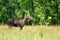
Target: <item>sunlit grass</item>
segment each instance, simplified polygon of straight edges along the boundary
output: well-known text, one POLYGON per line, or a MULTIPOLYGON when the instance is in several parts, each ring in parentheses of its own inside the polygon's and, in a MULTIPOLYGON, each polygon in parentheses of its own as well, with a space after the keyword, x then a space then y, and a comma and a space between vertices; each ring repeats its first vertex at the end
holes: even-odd
POLYGON ((0 25, 0 40, 60 40, 60 27, 58 26, 59 27, 55 26, 24 26, 23 30, 21 31, 19 27, 14 27, 11 29, 8 28, 8 25, 0 25))

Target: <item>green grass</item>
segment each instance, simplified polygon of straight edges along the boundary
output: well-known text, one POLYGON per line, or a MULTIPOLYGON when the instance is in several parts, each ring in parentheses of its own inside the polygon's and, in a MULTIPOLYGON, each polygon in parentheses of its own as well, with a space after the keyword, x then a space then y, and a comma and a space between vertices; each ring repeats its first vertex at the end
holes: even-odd
POLYGON ((48 27, 50 26, 24 26, 23 30, 22 31, 18 28, 20 27, 14 27, 11 29, 9 29, 7 25, 0 25, 0 40, 60 40, 60 27, 58 26, 59 27, 52 26, 48 27))

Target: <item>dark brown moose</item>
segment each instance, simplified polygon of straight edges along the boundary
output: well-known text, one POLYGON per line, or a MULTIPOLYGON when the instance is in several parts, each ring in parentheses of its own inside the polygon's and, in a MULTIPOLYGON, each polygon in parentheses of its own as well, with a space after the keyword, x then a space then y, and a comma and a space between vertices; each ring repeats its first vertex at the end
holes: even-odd
POLYGON ((25 13, 24 17, 22 18, 18 18, 12 19, 8 19, 8 21, 7 21, 10 28, 13 26, 17 27, 18 25, 22 31, 22 29, 26 20, 28 19, 32 21, 33 19, 30 15, 25 13))

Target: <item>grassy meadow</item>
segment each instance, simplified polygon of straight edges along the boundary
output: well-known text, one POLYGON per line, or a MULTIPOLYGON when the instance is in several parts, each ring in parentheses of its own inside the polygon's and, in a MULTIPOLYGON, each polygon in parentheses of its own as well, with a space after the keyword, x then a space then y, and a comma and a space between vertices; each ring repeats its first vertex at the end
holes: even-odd
POLYGON ((0 25, 0 40, 60 40, 60 27, 58 26, 59 27, 55 26, 24 26, 23 31, 22 29, 21 31, 19 27, 14 27, 11 29, 8 28, 8 25, 0 25))

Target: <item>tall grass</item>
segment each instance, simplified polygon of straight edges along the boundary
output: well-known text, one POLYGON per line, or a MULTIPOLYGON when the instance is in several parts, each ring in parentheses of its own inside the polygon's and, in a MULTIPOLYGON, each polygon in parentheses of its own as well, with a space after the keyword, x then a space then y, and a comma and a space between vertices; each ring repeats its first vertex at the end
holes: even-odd
POLYGON ((11 29, 8 28, 8 25, 0 25, 0 40, 60 40, 60 27, 50 26, 52 27, 46 26, 24 26, 23 30, 21 31, 19 27, 14 27, 11 29))

